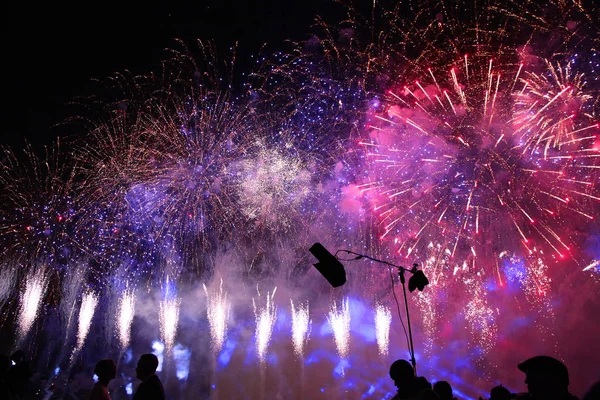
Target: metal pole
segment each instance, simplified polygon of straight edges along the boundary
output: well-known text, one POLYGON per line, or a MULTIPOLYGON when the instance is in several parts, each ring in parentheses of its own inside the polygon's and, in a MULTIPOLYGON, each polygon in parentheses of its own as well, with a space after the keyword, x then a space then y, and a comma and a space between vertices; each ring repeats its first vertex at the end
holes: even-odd
POLYGON ((417 372, 415 355, 414 351, 414 347, 412 333, 409 311, 407 299, 404 274, 405 270, 404 268, 399 268, 400 282, 401 280, 402 285, 405 304, 407 319, 410 346, 409 350, 411 357, 411 363, 416 377, 417 372))

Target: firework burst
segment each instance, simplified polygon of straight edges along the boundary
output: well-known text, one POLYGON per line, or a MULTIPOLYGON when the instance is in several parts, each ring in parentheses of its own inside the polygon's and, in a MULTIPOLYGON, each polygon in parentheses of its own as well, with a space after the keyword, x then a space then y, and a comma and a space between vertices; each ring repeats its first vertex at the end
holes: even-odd
MULTIPOLYGON (((520 132, 533 130, 533 123, 524 128, 513 120, 513 98, 521 98, 526 91, 525 83, 519 84, 519 77, 525 65, 494 65, 493 60, 465 59, 448 68, 446 75, 430 70, 428 76, 398 90, 388 91, 389 102, 384 114, 376 114, 371 129, 371 138, 362 142, 371 161, 370 181, 361 186, 364 193, 375 192, 373 211, 380 217, 381 239, 391 238, 397 245, 398 252, 408 258, 416 249, 428 246, 431 242, 440 243, 450 249, 450 258, 454 260, 454 273, 461 269, 463 259, 473 268, 481 258, 481 267, 489 267, 492 273, 495 264, 485 257, 520 243, 525 254, 532 254, 538 246, 547 247, 556 259, 562 259, 568 255, 573 245, 563 232, 566 225, 595 218, 590 214, 600 199, 594 184, 597 168, 597 150, 590 146, 589 135, 597 129, 585 113, 571 118, 568 131, 560 136, 578 139, 557 139, 560 146, 551 146, 548 142, 555 139, 546 126, 536 126, 539 133, 530 133, 543 142, 543 146, 531 146, 521 136, 520 132)), ((530 113, 538 116, 551 106, 556 96, 549 95, 546 101, 530 113)), ((579 101, 584 102, 587 97, 579 94, 579 101)))
POLYGON ((0 240, 3 244, 1 252, 15 260, 21 259, 28 263, 43 262, 54 268, 66 266, 69 259, 85 251, 85 225, 80 224, 81 214, 78 207, 80 200, 75 188, 76 167, 65 161, 59 146, 48 148, 45 158, 39 158, 28 144, 22 156, 7 149, 2 149, 3 156, 0 165, 0 240))

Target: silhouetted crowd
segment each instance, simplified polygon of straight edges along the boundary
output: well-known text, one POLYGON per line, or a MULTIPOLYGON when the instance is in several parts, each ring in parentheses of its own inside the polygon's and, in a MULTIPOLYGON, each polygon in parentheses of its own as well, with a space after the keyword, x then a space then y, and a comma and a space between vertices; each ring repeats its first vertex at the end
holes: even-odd
MULTIPOLYGON (((523 400, 578 400, 569 391, 569 376, 567 368, 561 361, 549 356, 536 356, 518 364, 517 368, 525 374, 525 382, 528 391, 524 393, 512 393, 502 385, 494 387, 490 390, 489 400, 508 400, 512 399, 523 400)), ((391 400, 455 400, 451 385, 445 381, 438 381, 433 385, 424 377, 416 376, 413 366, 407 360, 397 360, 391 365, 389 374, 397 389, 397 393, 391 400)), ((582 400, 600 400, 600 381, 589 390, 582 400)), ((483 400, 481 396, 478 400, 483 400)))
MULTIPOLYGON (((502 385, 490 389, 489 400, 578 400, 569 391, 569 376, 567 368, 560 360, 547 356, 536 356, 517 365, 518 369, 524 373, 527 393, 512 393, 502 385)), ((433 385, 424 377, 416 375, 413 367, 407 360, 397 360, 390 366, 389 375, 398 389, 392 400, 455 400, 451 384, 446 381, 437 381, 433 385)), ((23 351, 18 351, 10 356, 0 356, 0 400, 23 400, 33 398, 43 398, 40 396, 32 396, 26 392, 30 376, 30 368, 23 351)), ((162 384, 156 373, 159 363, 158 358, 153 354, 145 354, 140 357, 135 371, 137 379, 141 381, 132 400, 165 400, 165 392, 162 384)), ((112 400, 107 387, 109 382, 117 376, 117 365, 112 359, 101 359, 95 366, 94 373, 98 379, 94 385, 89 396, 89 400, 112 400)), ((581 400, 600 400, 600 380, 587 393, 581 400)))

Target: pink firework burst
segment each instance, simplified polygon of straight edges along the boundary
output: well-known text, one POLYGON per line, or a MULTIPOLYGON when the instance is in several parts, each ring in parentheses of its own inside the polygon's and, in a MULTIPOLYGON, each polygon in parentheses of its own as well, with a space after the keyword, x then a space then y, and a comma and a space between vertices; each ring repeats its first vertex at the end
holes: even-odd
POLYGON ((595 137, 600 132, 597 123, 584 110, 591 97, 585 93, 582 77, 568 66, 548 62, 542 72, 528 71, 528 65, 465 56, 445 69, 428 69, 428 75, 387 92, 385 108, 372 116, 368 138, 361 141, 369 157, 369 179, 359 187, 372 202, 382 239, 394 241, 398 254, 422 261, 432 243, 449 256, 449 262, 431 267, 434 281, 445 271, 455 275, 461 269, 476 271, 489 270, 502 283, 502 276, 497 261, 499 253, 508 249, 528 256, 561 259, 575 253, 573 233, 578 224, 594 219, 600 205, 597 177, 600 152, 594 146, 595 137))

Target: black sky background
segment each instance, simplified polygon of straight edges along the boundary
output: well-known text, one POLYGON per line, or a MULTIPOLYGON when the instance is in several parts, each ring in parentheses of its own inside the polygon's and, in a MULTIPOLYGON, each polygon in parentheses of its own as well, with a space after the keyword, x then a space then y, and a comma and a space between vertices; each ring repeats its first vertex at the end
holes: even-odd
POLYGON ((3 103, 0 116, 0 143, 18 150, 27 140, 38 150, 66 133, 64 128, 52 128, 76 111, 66 104, 76 96, 91 95, 89 81, 94 78, 104 78, 117 71, 129 70, 135 73, 148 73, 166 57, 164 49, 175 45, 174 37, 190 42, 197 38, 205 40, 213 39, 223 52, 237 42, 240 58, 258 53, 262 45, 267 41, 272 49, 282 48, 285 39, 300 40, 307 38, 316 15, 336 19, 343 14, 341 6, 330 0, 287 0, 229 1, 146 2, 109 0, 86 2, 22 2, 5 6, 2 27, 2 59, 1 88, 3 103))

